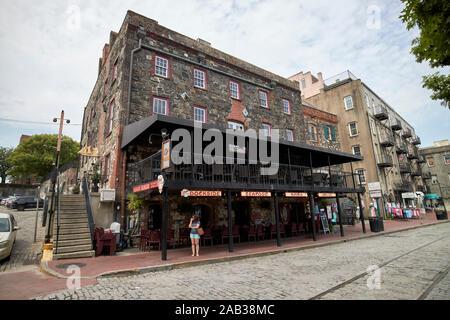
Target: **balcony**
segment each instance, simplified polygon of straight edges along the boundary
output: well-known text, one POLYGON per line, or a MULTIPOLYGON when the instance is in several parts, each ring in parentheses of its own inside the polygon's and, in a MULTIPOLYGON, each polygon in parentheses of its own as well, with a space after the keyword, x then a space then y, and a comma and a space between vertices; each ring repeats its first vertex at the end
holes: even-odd
POLYGON ((418 153, 417 149, 413 148, 409 148, 408 153, 407 155, 408 159, 418 159, 419 156, 418 153))
POLYGON ((420 145, 421 143, 420 136, 419 138, 418 136, 414 138, 411 142, 412 144, 416 145, 420 145))
POLYGON ((423 172, 422 174, 422 178, 425 179, 431 179, 431 173, 429 172, 423 172))
POLYGON ((407 127, 402 133, 402 137, 406 139, 406 138, 410 138, 412 136, 411 132, 407 127))
POLYGON ((417 185, 416 190, 417 191, 419 191, 425 193, 426 191, 426 187, 422 185, 417 185))
POLYGON ((401 163, 399 164, 400 168, 400 173, 402 174, 406 174, 411 173, 411 165, 408 163, 401 163))
POLYGON ((393 163, 392 156, 391 156, 387 154, 381 154, 377 156, 379 157, 378 158, 377 163, 378 167, 382 168, 391 167, 393 166, 393 163))
POLYGON ((380 145, 384 147, 391 147, 395 145, 395 140, 392 134, 387 132, 383 132, 380 137, 380 145))
POLYGON ((400 121, 401 120, 395 119, 394 118, 391 122, 391 129, 394 129, 392 130, 397 131, 402 130, 402 125, 400 121))
POLYGON ((426 163, 426 161, 423 156, 419 155, 417 159, 417 163, 421 164, 422 163, 426 163))
POLYGON ((386 108, 380 105, 379 105, 374 108, 374 117, 378 120, 385 120, 389 118, 388 112, 386 108))
POLYGON ((411 173, 411 176, 416 176, 414 177, 422 176, 422 169, 419 167, 415 168, 414 168, 411 173))
POLYGON ((394 185, 394 189, 400 192, 411 192, 413 191, 412 186, 410 182, 402 182, 400 183, 395 183, 394 185))
POLYGON ((396 153, 399 154, 405 154, 407 151, 406 145, 403 143, 397 143, 396 148, 396 153))
POLYGON ((350 71, 346 71, 341 73, 324 80, 324 90, 326 91, 332 89, 341 85, 358 79, 357 77, 353 75, 350 71))

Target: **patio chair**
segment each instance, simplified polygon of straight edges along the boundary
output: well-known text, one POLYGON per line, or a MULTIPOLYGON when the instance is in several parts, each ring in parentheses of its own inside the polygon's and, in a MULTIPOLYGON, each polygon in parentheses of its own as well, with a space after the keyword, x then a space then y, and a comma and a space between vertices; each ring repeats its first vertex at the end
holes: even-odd
POLYGON ((145 250, 146 248, 148 238, 149 240, 149 235, 150 231, 148 230, 142 230, 141 233, 139 248, 141 250, 145 250))
POLYGON ((296 223, 292 223, 291 226, 291 236, 295 236, 298 235, 297 226, 297 224, 296 223))
MULTIPOLYGON (((272 225, 271 226, 271 240, 273 237, 273 235, 277 235, 276 225, 274 224, 272 225)), ((283 235, 281 236, 285 237, 285 229, 284 224, 280 224, 280 236, 283 235)))
POLYGON ((224 240, 225 238, 229 238, 229 232, 228 227, 223 227, 221 235, 222 240, 222 244, 224 244, 224 240))
POLYGON ((175 231, 171 229, 168 229, 167 232, 167 243, 168 247, 170 245, 174 248, 176 245, 175 235, 175 231))
POLYGON ((259 240, 261 236, 263 241, 265 238, 265 234, 262 224, 259 224, 257 227, 256 236, 257 240, 259 240))
POLYGON ((205 228, 204 235, 201 237, 203 241, 203 246, 207 245, 206 244, 206 241, 209 240, 212 247, 213 245, 213 239, 214 239, 213 235, 212 230, 211 228, 207 228, 206 230, 205 228))
POLYGON ((108 248, 109 254, 109 255, 113 255, 115 254, 116 246, 116 235, 110 232, 106 233, 105 233, 103 228, 96 228, 94 232, 95 248, 95 250, 96 256, 100 255, 105 247, 108 248))
POLYGON ((154 244, 158 244, 158 250, 160 250, 160 241, 161 243, 160 235, 160 231, 158 230, 154 230, 150 232, 150 234, 149 238, 147 242, 149 250, 150 252, 151 250, 151 245, 154 244))
POLYGON ((330 180, 331 178, 331 185, 333 186, 337 186, 338 184, 338 176, 336 175, 331 175, 330 180))
POLYGON ((232 230, 233 236, 233 241, 235 237, 236 239, 237 237, 239 244, 240 242, 240 230, 239 226, 233 226, 232 230))
POLYGON ((190 229, 188 228, 180 228, 179 235, 179 241, 181 242, 181 246, 182 245, 186 244, 187 246, 189 244, 190 234, 190 229))
POLYGON ((256 243, 257 237, 256 230, 254 226, 252 225, 251 225, 248 230, 248 235, 247 239, 249 242, 252 237, 256 243))

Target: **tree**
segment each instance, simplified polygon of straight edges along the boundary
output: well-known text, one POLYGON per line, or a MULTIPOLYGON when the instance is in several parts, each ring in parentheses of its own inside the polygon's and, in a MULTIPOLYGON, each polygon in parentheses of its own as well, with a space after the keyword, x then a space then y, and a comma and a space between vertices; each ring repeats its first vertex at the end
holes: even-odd
POLYGON ((10 148, 0 147, 0 173, 1 183, 6 183, 7 172, 11 169, 11 165, 7 162, 7 159, 10 155, 13 150, 14 149, 10 148))
MULTIPOLYGON (((407 29, 409 30, 417 26, 420 30, 420 37, 413 39, 411 52, 416 56, 416 61, 420 63, 427 60, 432 68, 441 67, 445 67, 450 65, 450 2, 439 0, 402 0, 405 6, 400 17, 404 23, 407 23, 407 29)), ((443 75, 437 72, 431 75, 423 77, 423 87, 431 90, 435 93, 430 97, 434 100, 441 100, 441 104, 450 109, 450 93, 449 91, 450 75, 443 75)))
MULTIPOLYGON (((7 161, 12 167, 7 173, 16 178, 27 176, 34 176, 42 178, 53 170, 56 157, 56 151, 58 135, 56 134, 41 134, 39 135, 34 135, 26 140, 15 149, 8 158, 7 161)), ((62 136, 59 165, 60 167, 68 163, 75 161, 78 157, 79 143, 68 137, 62 136)))

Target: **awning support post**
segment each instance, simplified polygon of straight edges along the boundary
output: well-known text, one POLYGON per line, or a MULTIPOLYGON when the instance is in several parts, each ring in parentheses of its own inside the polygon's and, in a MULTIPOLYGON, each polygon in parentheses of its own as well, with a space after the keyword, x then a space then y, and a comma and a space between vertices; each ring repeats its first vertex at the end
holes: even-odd
POLYGON ((336 202, 338 210, 339 223, 340 227, 340 231, 341 237, 344 237, 343 223, 342 220, 342 213, 341 206, 339 202, 339 196, 337 192, 336 195, 336 202))
POLYGON ((232 209, 231 192, 229 189, 227 192, 227 200, 228 220, 228 227, 229 239, 228 246, 229 252, 233 252, 233 234, 232 215, 232 209))
POLYGON ((312 192, 308 192, 309 201, 310 209, 311 221, 312 229, 313 241, 317 241, 316 235, 315 224, 315 218, 314 201, 312 192))
POLYGON ((162 260, 165 261, 167 260, 167 239, 168 219, 168 192, 167 187, 164 187, 162 193, 162 260))

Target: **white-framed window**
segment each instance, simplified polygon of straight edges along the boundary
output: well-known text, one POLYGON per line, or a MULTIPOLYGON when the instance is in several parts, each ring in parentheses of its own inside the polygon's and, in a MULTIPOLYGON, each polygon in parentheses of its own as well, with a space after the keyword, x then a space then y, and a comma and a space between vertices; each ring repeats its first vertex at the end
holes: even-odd
POLYGON ((260 106, 266 108, 268 108, 268 97, 267 92, 260 90, 259 91, 259 98, 260 106))
POLYGON ((316 141, 316 126, 312 124, 308 124, 308 139, 311 141, 316 141))
POLYGON ((206 113, 206 109, 202 107, 196 106, 194 108, 194 121, 200 122, 202 123, 206 123, 206 118, 207 120, 206 113))
POLYGON ((164 115, 168 115, 168 99, 155 97, 153 99, 153 113, 164 115))
POLYGON ((194 86, 199 88, 206 89, 206 74, 204 71, 194 68, 194 86))
POLYGON ((301 81, 302 89, 306 88, 306 83, 305 79, 301 79, 301 81))
POLYGON ((230 97, 234 99, 239 99, 240 97, 240 93, 239 84, 237 82, 231 81, 229 82, 230 92, 230 97))
POLYGON ((286 114, 291 114, 291 110, 290 101, 286 99, 282 99, 283 108, 283 112, 286 114))
POLYGON ((349 128, 350 136, 357 136, 358 134, 357 126, 356 122, 352 122, 348 124, 349 128))
POLYGON ((360 156, 361 154, 361 150, 359 145, 354 145, 356 146, 352 146, 352 151, 354 155, 356 155, 360 156))
POLYGON ((356 169, 355 171, 358 183, 359 184, 365 184, 366 182, 364 169, 356 169))
POLYGON ((244 130, 244 128, 243 124, 237 122, 229 121, 228 122, 228 129, 239 130, 244 130))
POLYGON ((289 141, 294 141, 294 134, 292 130, 290 129, 286 129, 286 140, 289 141))
POLYGON ((164 77, 168 78, 169 67, 169 63, 168 59, 159 56, 155 56, 155 74, 164 77))
POLYGON ((262 127, 263 131, 266 136, 271 136, 271 125, 267 123, 262 123, 262 127))
POLYGON ((352 96, 347 96, 344 98, 345 110, 348 110, 353 109, 353 105, 352 96))

